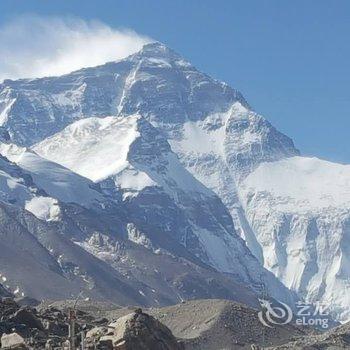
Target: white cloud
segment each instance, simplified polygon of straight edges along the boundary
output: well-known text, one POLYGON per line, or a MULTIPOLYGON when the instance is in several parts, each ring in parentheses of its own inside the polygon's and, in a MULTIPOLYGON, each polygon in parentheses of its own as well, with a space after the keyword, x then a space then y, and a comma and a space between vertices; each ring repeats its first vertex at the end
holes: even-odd
POLYGON ((88 22, 77 18, 65 18, 30 16, 23 16, 9 22, 0 27, 0 81, 7 78, 11 79, 40 77, 65 74, 80 68, 94 66, 122 58, 137 51, 146 43, 153 40, 126 29, 115 29, 97 21, 88 22))

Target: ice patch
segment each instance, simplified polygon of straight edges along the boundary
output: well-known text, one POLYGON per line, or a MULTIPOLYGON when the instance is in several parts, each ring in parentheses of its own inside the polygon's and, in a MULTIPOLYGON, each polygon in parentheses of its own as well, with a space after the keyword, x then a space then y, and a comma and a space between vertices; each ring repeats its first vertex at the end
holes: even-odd
POLYGON ((49 221, 58 221, 60 214, 60 209, 57 200, 49 197, 35 197, 28 201, 25 205, 25 209, 32 213, 38 218, 42 220, 49 221))

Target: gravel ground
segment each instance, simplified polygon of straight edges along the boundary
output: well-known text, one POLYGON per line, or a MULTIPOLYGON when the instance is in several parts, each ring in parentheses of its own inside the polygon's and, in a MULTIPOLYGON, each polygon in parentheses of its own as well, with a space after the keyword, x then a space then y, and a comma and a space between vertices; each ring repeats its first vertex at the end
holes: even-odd
MULTIPOLYGON (((153 316, 168 327, 176 337, 182 339, 187 349, 194 350, 245 349, 252 349, 252 344, 262 347, 275 348, 283 344, 294 342, 317 332, 304 328, 298 328, 292 325, 264 328, 258 319, 256 310, 235 302, 223 300, 210 299, 189 301, 169 307, 144 309, 143 311, 153 316)), ((109 303, 79 301, 78 309, 91 314, 97 321, 106 318, 111 322, 133 311, 136 307, 122 307, 109 303)), ((63 310, 73 305, 74 301, 51 302, 42 303, 39 308, 46 308, 50 305, 63 310)))

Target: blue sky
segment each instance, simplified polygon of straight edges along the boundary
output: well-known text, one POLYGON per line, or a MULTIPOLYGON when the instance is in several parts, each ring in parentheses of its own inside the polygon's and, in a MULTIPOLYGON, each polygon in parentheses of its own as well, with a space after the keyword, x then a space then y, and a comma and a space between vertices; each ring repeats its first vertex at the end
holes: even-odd
POLYGON ((350 76, 350 1, 300 0, 238 0, 188 0, 164 1, 141 0, 115 1, 109 0, 0 0, 0 25, 22 14, 28 14, 64 16, 71 15, 88 20, 97 19, 115 28, 129 28, 162 42, 176 50, 200 69, 240 90, 254 108, 268 119, 279 129, 291 137, 303 154, 350 164, 349 140, 350 120, 350 98, 349 94, 350 76))

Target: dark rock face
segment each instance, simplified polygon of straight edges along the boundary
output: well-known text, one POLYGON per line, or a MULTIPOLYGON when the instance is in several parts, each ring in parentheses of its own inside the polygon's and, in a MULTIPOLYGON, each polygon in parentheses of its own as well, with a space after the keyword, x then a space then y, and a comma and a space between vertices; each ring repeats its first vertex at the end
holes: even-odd
POLYGON ((10 297, 11 295, 11 293, 5 288, 0 284, 0 298, 3 297, 10 297))
POLYGON ((0 141, 3 142, 9 142, 10 140, 10 136, 8 132, 5 127, 0 126, 0 141))
POLYGON ((30 328, 35 328, 40 330, 44 329, 43 325, 36 315, 34 313, 32 309, 28 308, 21 308, 11 317, 9 319, 10 322, 21 324, 24 324, 30 328))

